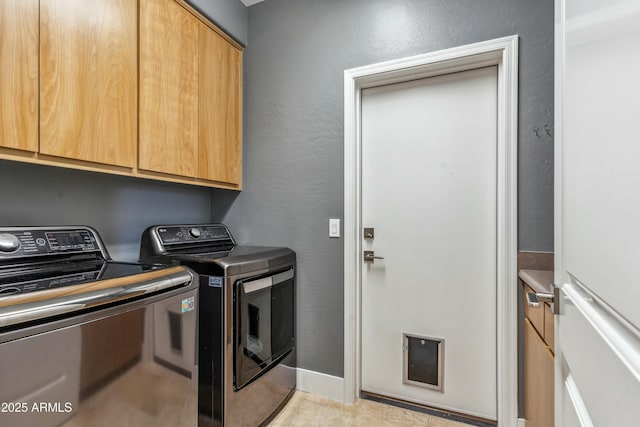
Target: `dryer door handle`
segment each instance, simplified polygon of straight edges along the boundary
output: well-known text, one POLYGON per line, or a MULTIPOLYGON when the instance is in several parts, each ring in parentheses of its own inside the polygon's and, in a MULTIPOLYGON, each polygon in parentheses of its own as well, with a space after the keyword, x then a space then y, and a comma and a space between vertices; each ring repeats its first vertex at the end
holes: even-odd
POLYGON ((247 281, 242 283, 244 293, 247 294, 271 287, 277 284, 284 282, 293 278, 294 276, 294 269, 293 267, 285 271, 275 274, 271 276, 265 277, 259 279, 247 281))

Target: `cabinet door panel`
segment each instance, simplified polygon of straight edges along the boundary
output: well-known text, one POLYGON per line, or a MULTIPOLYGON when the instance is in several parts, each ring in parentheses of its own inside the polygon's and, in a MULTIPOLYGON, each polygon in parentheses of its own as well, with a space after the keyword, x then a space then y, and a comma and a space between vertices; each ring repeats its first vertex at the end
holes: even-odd
POLYGON ((545 303, 544 306, 544 338, 545 342, 551 351, 555 353, 555 346, 554 339, 555 334, 554 329, 554 315, 549 304, 545 303))
POLYGON ((528 305, 528 301, 527 296, 528 293, 535 293, 532 288, 525 284, 523 288, 524 290, 524 310, 525 316, 529 319, 531 323, 540 335, 544 335, 544 304, 541 304, 537 307, 533 307, 528 305))
POLYGON ((525 406, 524 413, 528 427, 553 427, 554 423, 554 359, 551 353, 528 319, 525 319, 524 338, 524 371, 525 393, 525 406))
POLYGON ((146 170, 195 177, 196 169, 198 122, 198 21, 187 11, 171 0, 142 0, 140 8, 140 116, 139 167, 146 170))
POLYGON ((199 56, 199 85, 200 89, 199 110, 200 119, 199 126, 199 155, 198 174, 199 178, 235 184, 241 184, 241 86, 242 52, 231 45, 219 35, 204 25, 200 23, 199 56))
POLYGON ((136 2, 128 0, 49 0, 41 2, 40 91, 40 153, 68 158, 128 167, 134 166, 137 129, 136 113, 137 109, 136 87, 137 79, 137 15, 136 2))
POLYGON ((0 5, 0 62, 2 69, 0 76, 0 146, 36 152, 38 147, 38 47, 39 27, 38 0, 1 0, 0 5))

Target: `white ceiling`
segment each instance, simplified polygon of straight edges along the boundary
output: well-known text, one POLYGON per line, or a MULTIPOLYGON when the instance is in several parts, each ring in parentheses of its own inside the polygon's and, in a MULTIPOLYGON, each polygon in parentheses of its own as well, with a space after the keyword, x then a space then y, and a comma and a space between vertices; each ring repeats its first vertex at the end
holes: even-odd
POLYGON ((246 6, 250 6, 254 4, 258 3, 265 0, 239 0, 246 6))

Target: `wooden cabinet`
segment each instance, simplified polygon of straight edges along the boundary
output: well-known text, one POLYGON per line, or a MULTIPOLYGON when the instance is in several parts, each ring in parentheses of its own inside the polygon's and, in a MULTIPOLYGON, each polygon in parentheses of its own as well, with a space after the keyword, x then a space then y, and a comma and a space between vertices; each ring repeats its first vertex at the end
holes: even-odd
POLYGON ((242 52, 204 25, 200 23, 199 32, 199 139, 198 178, 236 184, 241 184, 241 144, 242 52))
POLYGON ((0 146, 10 148, 35 152, 38 148, 38 54, 39 32, 39 0, 1 0, 0 5, 0 121, 0 146))
POLYGON ((533 307, 528 305, 527 296, 528 293, 535 293, 530 286, 524 284, 524 309, 525 315, 529 320, 532 324, 535 329, 539 331, 544 331, 544 308, 542 303, 537 307, 533 307))
POLYGON ((137 133, 137 11, 136 2, 125 0, 47 0, 40 3, 41 24, 40 29, 40 153, 54 156, 133 168, 135 164, 137 133))
POLYGON ((525 404, 524 413, 527 423, 527 427, 553 427, 554 423, 554 355, 528 319, 525 319, 524 342, 525 349, 524 360, 525 404))
POLYGON ((0 4, 0 57, 2 68, 0 84, 0 158, 176 182, 241 190, 242 49, 240 45, 221 31, 183 0, 3 0, 0 4))
POLYGON ((144 170, 168 173, 182 176, 195 177, 197 172, 198 134, 198 20, 186 10, 172 0, 140 0, 140 120, 139 167, 144 170))
POLYGON ((554 421, 554 322, 553 313, 549 304, 541 302, 538 307, 528 306, 527 293, 534 292, 533 288, 523 281, 524 305, 524 373, 523 377, 524 383, 524 415, 528 427, 553 427, 554 421))
POLYGON ((139 169, 226 183, 239 186, 241 177, 241 51, 173 0, 141 0, 140 59, 140 122, 139 169))

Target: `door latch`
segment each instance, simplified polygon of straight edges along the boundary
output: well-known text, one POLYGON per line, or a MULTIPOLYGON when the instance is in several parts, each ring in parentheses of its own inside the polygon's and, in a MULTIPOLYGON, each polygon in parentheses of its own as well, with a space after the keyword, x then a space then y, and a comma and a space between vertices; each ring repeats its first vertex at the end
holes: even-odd
POLYGON ((368 262, 373 263, 375 259, 384 259, 384 257, 376 256, 375 257, 374 251, 364 251, 364 262, 368 262))

